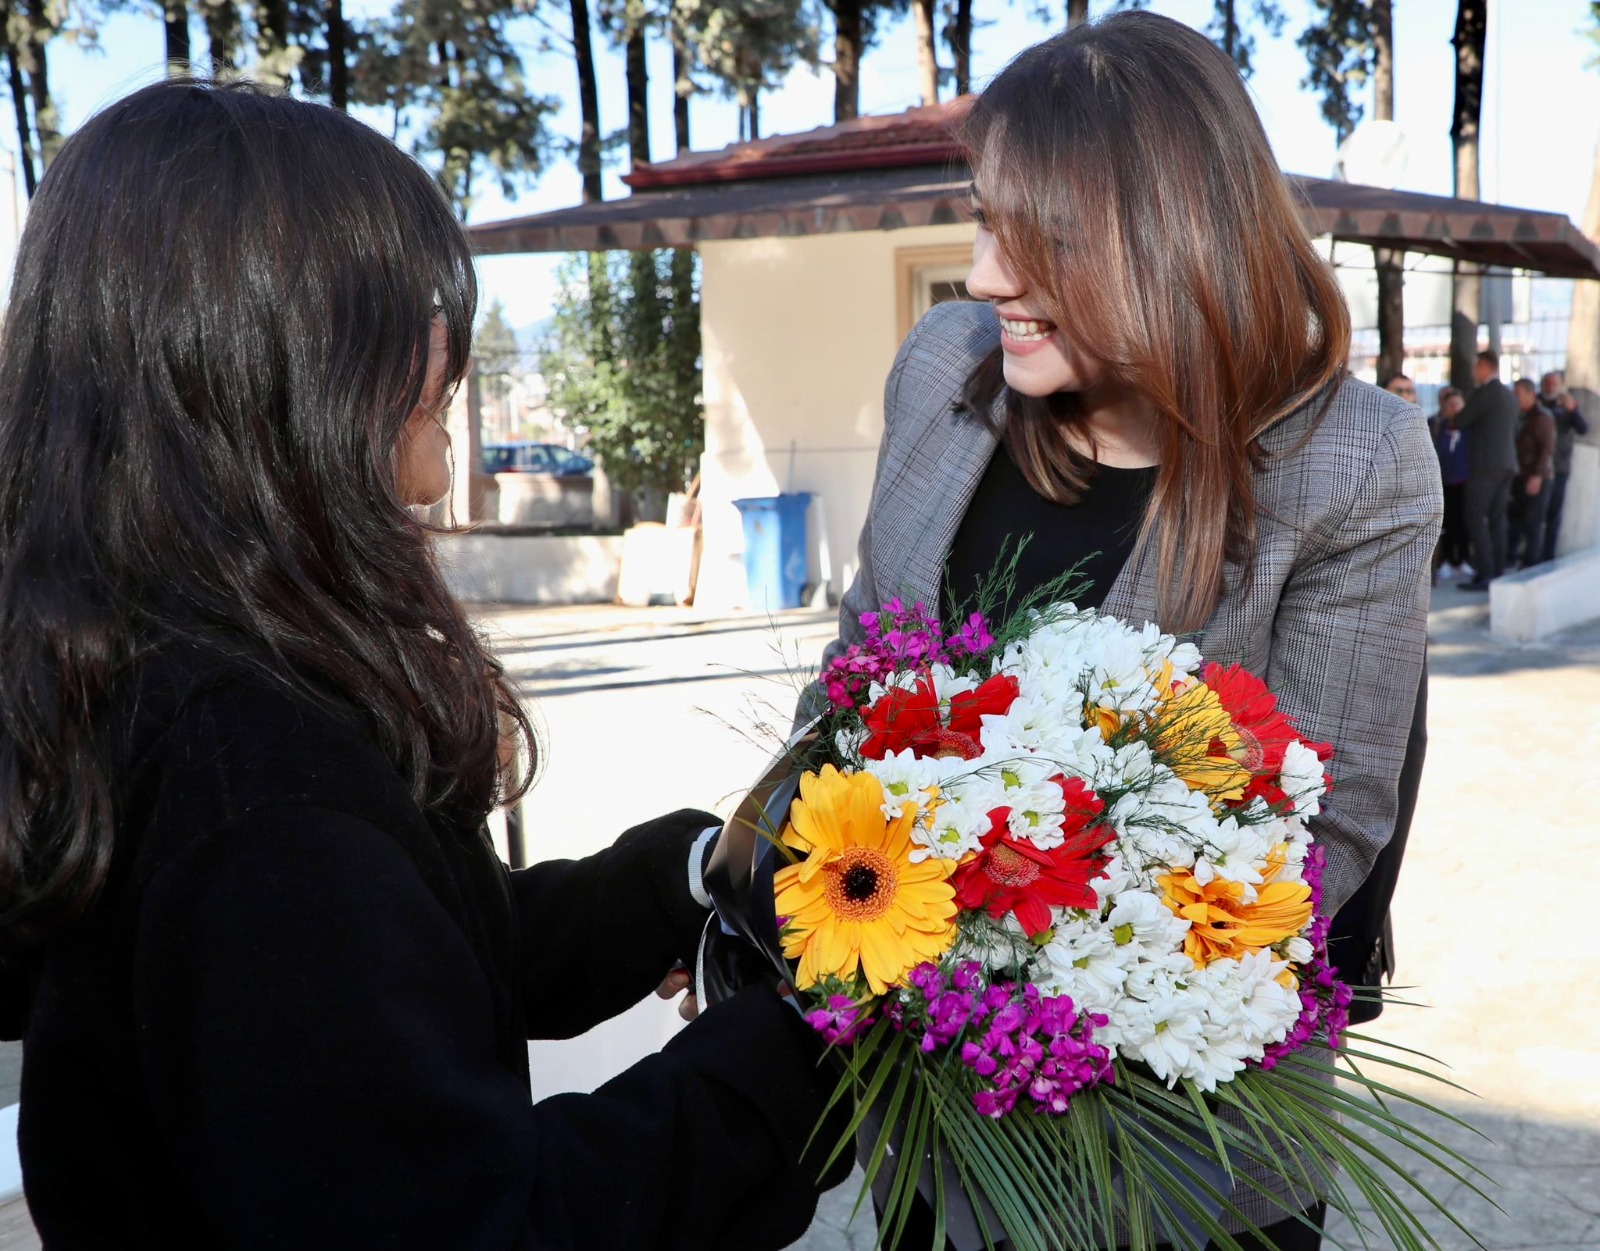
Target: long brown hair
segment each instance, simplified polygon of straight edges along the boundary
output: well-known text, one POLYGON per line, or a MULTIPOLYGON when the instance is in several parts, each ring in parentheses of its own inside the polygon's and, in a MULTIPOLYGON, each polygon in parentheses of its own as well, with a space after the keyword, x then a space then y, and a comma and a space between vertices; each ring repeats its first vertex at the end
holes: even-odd
MULTIPOLYGON (((1135 10, 1074 29, 1022 52, 979 96, 961 125, 987 221, 1007 262, 1070 342, 1095 362, 1102 380, 1144 397, 1161 418, 1161 465, 1139 540, 1157 543, 1160 617, 1170 629, 1202 628, 1221 595, 1225 564, 1253 559, 1256 531, 1252 475, 1263 463, 1258 437, 1284 416, 1331 392, 1344 371, 1349 349, 1349 316, 1334 275, 1313 248, 1246 90, 1229 58, 1196 31, 1167 18, 1135 10)), ((1051 499, 1070 503, 1081 495, 1093 466, 1067 443, 1066 430, 1078 416, 1075 396, 1028 398, 1005 388, 998 348, 973 371, 962 399, 967 408, 996 422, 1030 485, 1051 499)))
POLYGON ((483 814, 507 787, 498 766, 502 726, 528 727, 500 668, 444 586, 425 530, 397 489, 395 447, 422 394, 431 323, 447 324, 449 377, 466 371, 476 297, 469 243, 431 177, 383 136, 339 112, 246 85, 171 82, 145 88, 101 112, 64 144, 30 209, 0 344, 0 781, 0 958, 42 941, 92 905, 111 868, 117 727, 105 708, 117 686, 147 654, 170 646, 220 649, 306 691, 358 708, 420 806, 437 813, 483 814))

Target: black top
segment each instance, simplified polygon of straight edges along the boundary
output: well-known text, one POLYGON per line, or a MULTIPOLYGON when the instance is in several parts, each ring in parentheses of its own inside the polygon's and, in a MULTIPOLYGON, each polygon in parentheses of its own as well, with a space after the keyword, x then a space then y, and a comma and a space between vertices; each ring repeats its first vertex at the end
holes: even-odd
MULTIPOLYGON (((1012 551, 1023 536, 1032 535, 1017 563, 1015 593, 1019 599, 1083 562, 1078 572, 1090 582, 1089 589, 1074 600, 1080 608, 1099 608, 1133 549, 1148 497, 1159 471, 1158 467, 1126 469, 1097 465, 1083 496, 1076 504, 1066 505, 1050 501, 1032 489, 1002 443, 991 459, 954 537, 946 564, 944 601, 956 611, 971 605, 976 587, 990 579, 1008 539, 1012 551)), ((1012 605, 1007 604, 998 616, 1003 620, 1012 605)))
POLYGON ((669 1044, 594 1092, 530 1103, 526 1039, 573 1036, 644 998, 678 958, 691 955, 705 915, 688 894, 685 857, 707 816, 681 812, 630 831, 599 855, 508 873, 494 856, 478 819, 430 823, 357 714, 320 703, 234 664, 168 655, 146 666, 120 722, 132 726, 115 785, 117 845, 113 878, 91 915, 46 950, 25 989, 14 976, 1 986, 5 1020, 26 1020, 19 1140, 27 1199, 46 1246, 58 1249, 136 1247, 509 1249, 778 1248, 801 1236, 815 1210, 814 1167, 798 1159, 833 1086, 813 1034, 773 993, 756 988, 711 1009, 669 1044))

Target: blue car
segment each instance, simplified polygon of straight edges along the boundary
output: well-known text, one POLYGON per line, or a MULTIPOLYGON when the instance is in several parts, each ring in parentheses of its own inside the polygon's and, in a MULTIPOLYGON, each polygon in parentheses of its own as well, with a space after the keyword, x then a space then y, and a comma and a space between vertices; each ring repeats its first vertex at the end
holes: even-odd
POLYGON ((482 448, 482 470, 489 474, 513 472, 544 473, 560 476, 579 476, 592 474, 595 462, 589 457, 560 445, 546 442, 518 441, 509 443, 485 444, 482 448))

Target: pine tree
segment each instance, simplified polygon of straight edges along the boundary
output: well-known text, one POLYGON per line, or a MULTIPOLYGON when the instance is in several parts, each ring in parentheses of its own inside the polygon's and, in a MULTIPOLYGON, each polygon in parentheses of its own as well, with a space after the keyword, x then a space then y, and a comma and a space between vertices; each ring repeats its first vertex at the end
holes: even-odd
POLYGON ((532 94, 526 85, 521 57, 505 28, 515 9, 499 0, 463 4, 448 0, 401 0, 392 16, 360 30, 352 68, 351 101, 392 109, 398 130, 411 123, 416 154, 435 163, 439 184, 463 218, 471 208, 477 179, 493 176, 506 196, 514 196, 521 178, 536 176, 543 169, 550 143, 545 120, 555 106, 552 100, 532 94))
POLYGON ((716 89, 739 105, 742 138, 759 138, 759 99, 761 91, 774 88, 797 63, 816 63, 817 30, 804 0, 739 0, 735 4, 710 0, 679 0, 673 12, 697 66, 711 79, 716 89))

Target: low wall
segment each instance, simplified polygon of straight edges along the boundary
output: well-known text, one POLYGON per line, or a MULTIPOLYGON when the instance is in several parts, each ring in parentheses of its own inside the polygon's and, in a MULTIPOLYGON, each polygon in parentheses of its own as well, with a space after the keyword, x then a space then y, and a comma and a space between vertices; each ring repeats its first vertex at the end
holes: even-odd
POLYGON ((495 515, 501 524, 511 526, 542 526, 566 528, 586 528, 594 525, 594 478, 587 475, 560 476, 531 473, 500 473, 493 476, 497 491, 495 515))
POLYGON ((1600 617, 1600 548, 1591 548, 1494 580, 1490 585, 1490 628, 1493 635, 1511 642, 1528 643, 1600 617))
POLYGON ((622 548, 621 535, 538 535, 498 533, 488 529, 439 536, 435 545, 448 587, 464 603, 574 604, 611 602, 616 596, 622 548))

